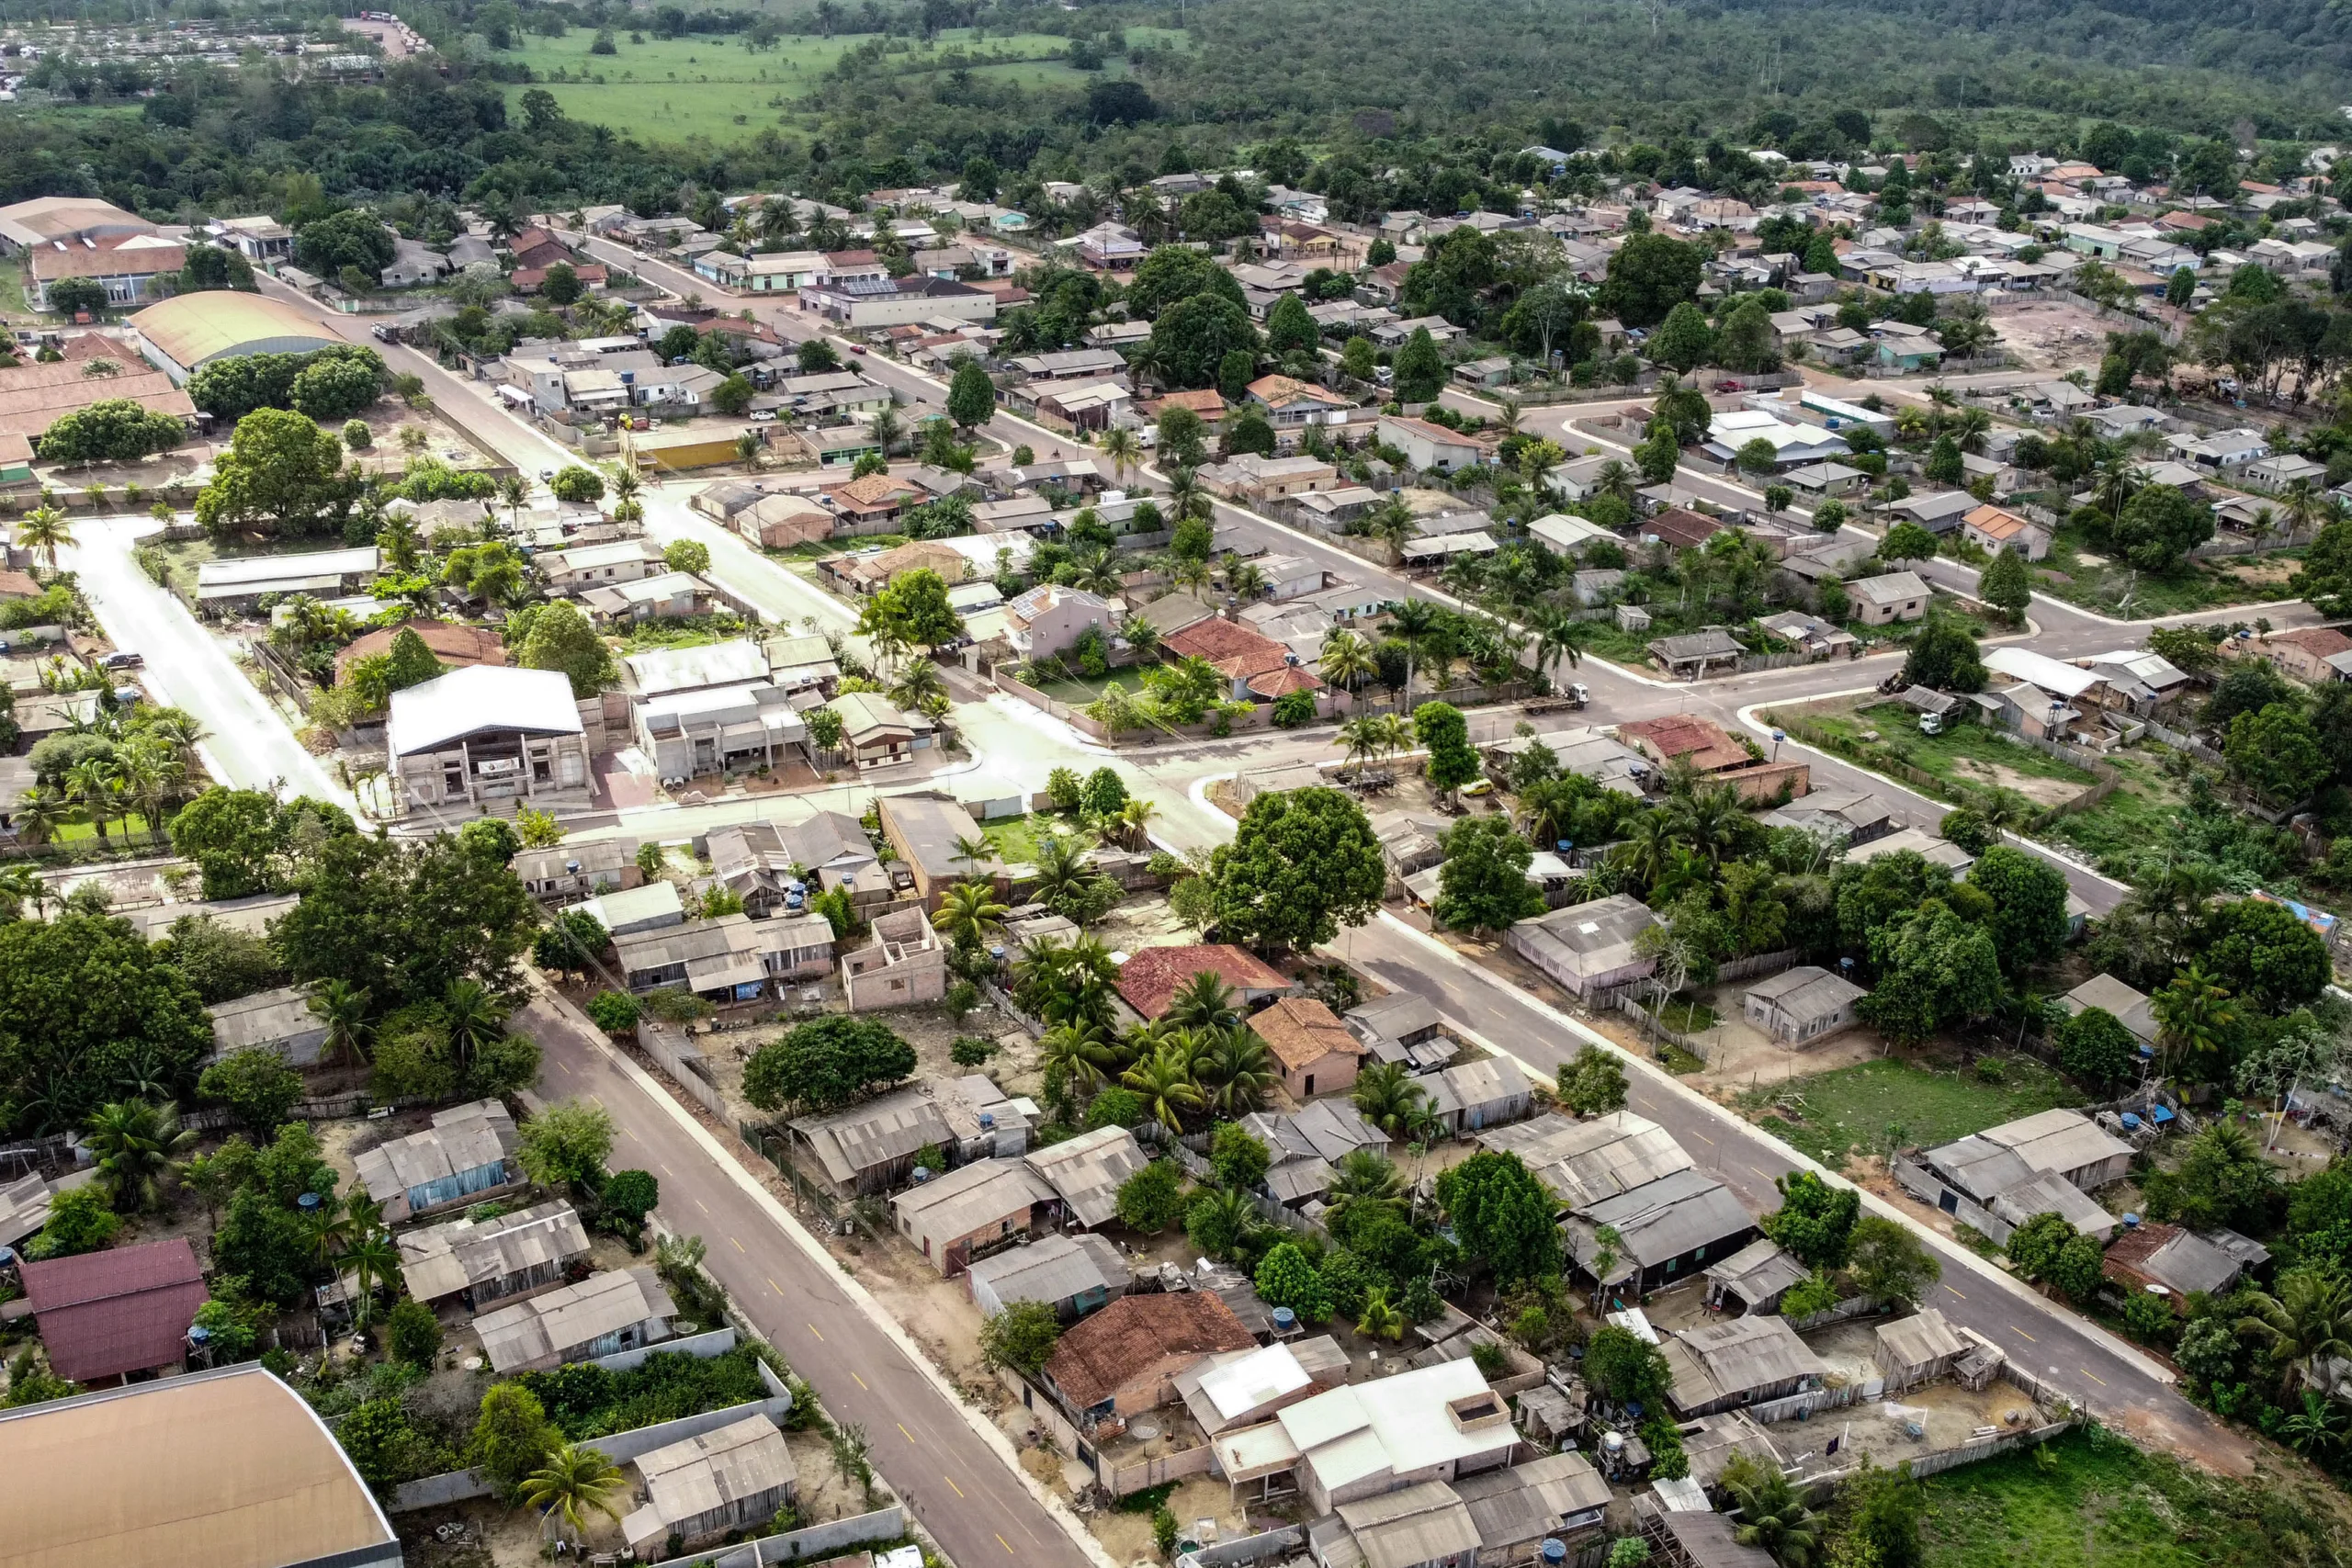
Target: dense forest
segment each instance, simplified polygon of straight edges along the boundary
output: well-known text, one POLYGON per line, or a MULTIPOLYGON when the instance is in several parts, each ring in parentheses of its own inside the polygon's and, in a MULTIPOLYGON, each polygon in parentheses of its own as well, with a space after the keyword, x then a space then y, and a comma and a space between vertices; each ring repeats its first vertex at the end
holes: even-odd
MULTIPOLYGON (((1003 197, 1035 209, 1037 180, 1112 182, 1245 158, 1295 184, 1352 183, 1365 204, 1438 199, 1444 170, 1513 183, 1525 173, 1495 162, 1531 141, 1666 145, 1730 134, 1820 156, 1895 146, 1996 153, 2014 145, 2074 151, 2098 120, 2145 129, 2183 147, 2206 137, 2303 145, 2335 137, 2352 88, 2352 23, 2325 0, 2246 0, 2229 7, 2147 0, 2128 16, 2090 0, 2030 8, 1980 0, 1930 9, 1920 0, 1751 0, 1579 5, 1519 0, 1473 7, 1439 0, 1220 0, 1174 6, 993 5, 978 0, 705 7, 505 0, 435 0, 401 12, 439 46, 440 66, 397 65, 380 87, 287 80, 283 61, 256 56, 236 71, 51 53, 33 76, 74 107, 51 108, 36 97, 0 115, 0 199, 89 191, 161 217, 251 207, 297 217, 345 200, 397 201, 402 228, 430 237, 456 201, 507 201, 517 210, 614 200, 645 210, 692 210, 699 192, 786 186, 846 199, 870 188, 956 177, 978 156, 1004 173, 1003 197), (858 39, 810 90, 725 145, 650 146, 623 128, 570 120, 547 95, 514 96, 533 76, 514 50, 523 36, 582 27, 671 36, 740 33, 746 48, 820 33, 858 39), (1077 69, 1043 86, 989 73, 935 34, 976 24, 987 32, 1067 35, 1077 69)), ((100 0, 67 15, 27 0, 0 0, 0 19, 136 23, 194 17, 332 36, 334 8, 311 1, 254 16, 217 1, 100 0)))

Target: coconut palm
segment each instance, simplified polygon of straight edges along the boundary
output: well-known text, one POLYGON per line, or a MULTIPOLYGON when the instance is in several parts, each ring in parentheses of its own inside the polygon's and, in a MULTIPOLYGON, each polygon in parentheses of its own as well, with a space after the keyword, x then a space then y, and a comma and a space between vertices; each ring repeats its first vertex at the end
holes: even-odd
POLYGON ((975 874, 994 857, 994 845, 983 835, 960 835, 955 840, 953 860, 975 874))
POLYGON ((1049 1078, 1058 1078, 1079 1089, 1091 1089, 1104 1085, 1118 1055, 1117 1048, 1109 1039, 1099 1022, 1070 1022, 1049 1028, 1041 1039, 1040 1066, 1049 1078))
POLYGON ((1364 1068, 1357 1078, 1352 1098, 1355 1108, 1370 1123, 1396 1138, 1404 1134, 1414 1109, 1426 1103, 1426 1090, 1412 1079, 1401 1063, 1377 1063, 1364 1068))
POLYGON ((1239 1117, 1259 1110, 1278 1078, 1269 1049, 1247 1026, 1237 1023, 1209 1035, 1196 1045, 1192 1057, 1194 1074, 1207 1108, 1227 1118, 1239 1117))
POLYGON ((2152 1010, 2159 1027, 2158 1041, 2165 1055, 2168 1074, 2178 1076, 2192 1058, 2201 1058, 2221 1049, 2238 1016, 2230 999, 2231 993, 2212 980, 2197 963, 2193 962, 2152 998, 2152 1010))
POLYGON ((1352 631, 1341 629, 1332 632, 1324 641, 1317 662, 1318 671, 1327 682, 1352 693, 1364 681, 1376 675, 1378 667, 1371 645, 1366 638, 1352 631))
POLYGON ((440 1009, 449 1034, 449 1042, 460 1063, 470 1064, 480 1051, 503 1038, 512 1008, 505 1000, 474 979, 460 979, 447 986, 440 1009))
POLYGON ((28 844, 40 845, 51 841, 59 829, 71 818, 72 812, 68 804, 56 790, 36 785, 21 795, 14 815, 14 822, 19 838, 28 844))
POLYGON ((1347 764, 1351 767, 1358 766, 1378 753, 1383 748, 1385 731, 1374 716, 1360 715, 1342 723, 1332 742, 1345 749, 1347 764))
POLYGON ((1140 468, 1142 459, 1141 443, 1134 431, 1121 427, 1109 430, 1102 442, 1102 451, 1110 461, 1114 476, 1124 483, 1129 474, 1140 468))
POLYGON ((398 1276, 401 1267, 401 1257, 388 1231, 379 1224, 358 1231, 334 1261, 339 1275, 350 1275, 355 1325, 363 1330, 373 1318, 376 1289, 398 1276))
POLYGON ((1135 612, 1124 616, 1117 628, 1118 636, 1127 643, 1139 660, 1148 660, 1157 652, 1160 645, 1161 636, 1159 628, 1140 612, 1135 612))
POLYGON ((884 457, 888 457, 905 434, 904 421, 892 410, 886 408, 876 412, 870 423, 871 433, 884 457))
POLYGON ((321 982, 307 1000, 308 1010, 324 1024, 323 1055, 355 1064, 367 1059, 367 1043, 372 1032, 368 1018, 369 992, 339 978, 321 982))
POLYGON ((1411 507, 1400 497, 1392 495, 1363 518, 1362 525, 1364 535, 1399 547, 1405 540, 1412 536, 1415 522, 1411 507))
POLYGON ((1009 912, 1009 907, 997 900, 992 883, 975 881, 953 885, 942 895, 942 905, 933 924, 958 947, 977 948, 1002 929, 1002 919, 1009 912))
POLYGON ((26 513, 17 529, 18 545, 34 554, 53 574, 58 567, 58 552, 75 544, 72 525, 66 513, 61 509, 45 502, 26 513))
POLYGON ((2238 1334, 2260 1340, 2268 1347, 2273 1361, 2298 1382, 2309 1385, 2316 1381, 2316 1364, 2325 1359, 2352 1358, 2352 1281, 2308 1267, 2286 1273, 2276 1293, 2256 1292, 2246 1298, 2247 1312, 2237 1322, 2238 1334))
POLYGON ((1711 865, 1719 866, 1726 855, 1736 852, 1743 834, 1750 830, 1748 818, 1736 790, 1729 785, 1698 786, 1671 807, 1675 834, 1705 856, 1711 865))
POLYGON ((1653 809, 1635 818, 1625 829, 1623 841, 1610 852, 1648 888, 1663 879, 1675 862, 1677 852, 1684 849, 1674 816, 1665 809, 1653 809))
POLYGON ((1407 1207, 1407 1193, 1400 1176, 1392 1161, 1368 1149, 1351 1149, 1336 1166, 1326 1194, 1329 1224, 1342 1235, 1351 1217, 1385 1211, 1401 1215, 1407 1207))
POLYGON ((521 512, 527 502, 531 490, 531 481, 520 472, 508 475, 497 482, 500 502, 508 509, 512 525, 519 531, 521 512))
POLYGON ((1171 525, 1192 519, 1206 519, 1212 514, 1213 501, 1193 468, 1180 468, 1170 472, 1167 513, 1171 525))
POLYGON ((1557 663, 1564 658, 1572 670, 1581 665, 1581 645, 1588 634, 1588 623, 1577 619, 1570 612, 1544 604, 1530 612, 1523 619, 1534 635, 1534 669, 1550 679, 1555 676, 1557 663))
POLYGON ((132 1100, 102 1106, 85 1122, 85 1141, 96 1159, 96 1179, 117 1210, 143 1210, 153 1207, 160 1196, 164 1179, 174 1168, 175 1160, 196 1143, 197 1134, 180 1127, 175 1105, 132 1100))
POLYGON ((1172 994, 1160 1021, 1175 1028, 1222 1029, 1240 1021, 1234 991, 1216 973, 1204 971, 1194 974, 1172 994))
POLYGON ((1070 585, 1083 592, 1107 597, 1119 594, 1124 583, 1125 570, 1113 548, 1102 547, 1082 555, 1073 555, 1069 562, 1072 571, 1070 585))
POLYGON ((208 732, 193 715, 175 707, 155 709, 146 716, 142 728, 143 734, 167 748, 175 761, 184 772, 193 772, 198 763, 198 748, 208 737, 208 732))
POLYGON ((1445 627, 1440 607, 1428 600, 1408 599, 1398 603, 1391 613, 1389 635, 1405 645, 1408 660, 1406 695, 1409 696, 1416 665, 1437 650, 1445 627))
POLYGON ((1171 1041, 1162 1044, 1122 1074, 1122 1086, 1138 1094, 1148 1113, 1170 1133, 1182 1133, 1183 1113, 1202 1110, 1205 1100, 1194 1077, 1189 1048, 1171 1041))
POLYGON ((78 804, 102 840, 107 839, 107 823, 117 815, 121 784, 120 761, 118 756, 89 757, 71 767, 65 776, 66 794, 78 804))
POLYGON ((526 1476, 519 1491, 523 1502, 546 1516, 556 1517, 575 1543, 585 1527, 584 1516, 593 1510, 617 1521, 621 1517, 620 1501, 628 1493, 626 1476, 601 1450, 578 1444, 566 1444, 549 1456, 544 1466, 526 1476))
POLYGON ((1085 859, 1091 845, 1082 835, 1050 833, 1039 836, 1033 862, 1036 874, 1034 893, 1035 900, 1075 919, 1070 910, 1100 909, 1092 900, 1102 876, 1085 859))
POLYGON ((1737 1504, 1741 1521, 1734 1531, 1739 1544, 1766 1551, 1781 1568, 1808 1568, 1820 1538, 1814 1514, 1778 1467, 1761 1464, 1743 1453, 1723 1471, 1719 1483, 1737 1504))
POLYGON ((1390 1302, 1388 1287, 1376 1284, 1366 1291, 1362 1310, 1355 1326, 1357 1334, 1367 1338, 1385 1337, 1393 1341, 1399 1340, 1408 1324, 1401 1311, 1390 1302))
POLYGON ((1123 847, 1132 851, 1140 851, 1148 840, 1148 829, 1151 819, 1159 813, 1156 803, 1138 797, 1131 797, 1123 805, 1114 823, 1116 830, 1114 836, 1123 847))
POLYGON ((2147 480, 2146 470, 2132 461, 2128 455, 2117 454, 2103 460, 2098 465, 2092 486, 2092 504, 2111 518, 2120 518, 2123 509, 2147 480))
POLYGON ((938 667, 928 660, 916 660, 905 665, 887 694, 891 701, 903 710, 920 711, 934 702, 948 697, 947 688, 938 667))
MULTIPOLYGON (((1261 1227, 1261 1223, 1247 1194, 1241 1191, 1220 1188, 1208 1190, 1194 1201, 1193 1209, 1205 1204, 1209 1212, 1203 1217, 1203 1234, 1220 1234, 1233 1237, 1234 1247, 1219 1256, 1228 1259, 1246 1251, 1249 1237, 1261 1227)), ((1188 1229, 1191 1224, 1188 1209, 1188 1229)))

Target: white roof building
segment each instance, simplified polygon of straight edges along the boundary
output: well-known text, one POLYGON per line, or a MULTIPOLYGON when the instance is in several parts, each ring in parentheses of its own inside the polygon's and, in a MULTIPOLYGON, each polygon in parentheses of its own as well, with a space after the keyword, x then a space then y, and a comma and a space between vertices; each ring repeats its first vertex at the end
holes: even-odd
POLYGON ((491 731, 544 736, 583 734, 583 727, 568 677, 561 672, 507 666, 475 666, 460 669, 392 694, 387 728, 388 748, 394 758, 438 750, 476 734, 491 731))

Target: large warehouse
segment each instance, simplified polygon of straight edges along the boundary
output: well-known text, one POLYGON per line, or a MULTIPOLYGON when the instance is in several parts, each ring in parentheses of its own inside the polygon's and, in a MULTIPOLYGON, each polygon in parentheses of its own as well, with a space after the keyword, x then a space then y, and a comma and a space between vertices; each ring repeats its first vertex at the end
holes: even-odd
POLYGON ((201 366, 219 358, 258 354, 304 353, 345 344, 346 341, 296 307, 257 295, 226 291, 208 291, 172 298, 138 312, 127 320, 145 357, 177 383, 185 383, 201 366))

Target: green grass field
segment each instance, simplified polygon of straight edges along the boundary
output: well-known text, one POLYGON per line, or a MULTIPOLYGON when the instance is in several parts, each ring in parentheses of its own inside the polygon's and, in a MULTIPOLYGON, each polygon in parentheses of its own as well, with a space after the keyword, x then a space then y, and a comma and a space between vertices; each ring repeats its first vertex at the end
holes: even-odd
POLYGON ((1962 723, 1932 737, 1919 732, 1917 713, 1902 704, 1880 703, 1855 711, 1817 713, 1808 716, 1824 729, 1852 740, 1866 752, 1881 753, 1951 783, 1980 788, 1997 783, 2021 788, 2044 806, 2068 796, 2067 785, 2087 787, 2098 782, 2090 773, 1976 723, 1962 723), (1874 744, 1860 739, 1864 730, 1875 730, 1881 739, 1874 744), (2020 781, 2044 781, 2042 787, 2030 787, 2020 781))
MULTIPOLYGON (((501 59, 527 65, 569 117, 663 141, 700 136, 724 142, 788 118, 791 103, 814 89, 843 55, 867 39, 862 35, 788 35, 773 50, 753 53, 740 35, 699 35, 632 43, 627 31, 616 33, 615 55, 593 55, 594 30, 576 28, 560 39, 529 35, 501 59)), ((1067 63, 1068 39, 1047 34, 975 35, 967 28, 940 32, 934 43, 886 57, 889 73, 962 67, 979 76, 1028 87, 1080 85, 1091 77, 1067 63)), ((1182 39, 1170 29, 1129 29, 1136 43, 1182 39)), ((507 87, 510 111, 518 114, 523 85, 507 87)), ((1100 75, 1115 76, 1125 71, 1125 59, 1114 59, 1100 75)))
POLYGON ((2079 1099, 2053 1071, 2029 1057, 1996 1057, 2003 1081, 1990 1084, 1970 1072, 1939 1071, 1905 1060, 1880 1059, 1800 1078, 1781 1089, 1759 1091, 1751 1098, 1750 1109, 1779 1108, 1760 1121, 1767 1130, 1825 1164, 1841 1165, 1850 1150, 1884 1145, 1890 1126, 1903 1127, 1905 1143, 1932 1145, 2079 1099), (1789 1090, 1801 1097, 1801 1106, 1790 1101, 1789 1090))
POLYGON ((2057 530, 2049 557, 2037 566, 2035 588, 2064 600, 2111 615, 2157 616, 2289 598, 2283 577, 2304 552, 2298 550, 2185 562, 2165 577, 2134 571, 2093 547, 2080 531, 2070 525, 2057 530))
POLYGON ((2144 1453, 2119 1437, 2093 1429, 2068 1435, 2045 1446, 2050 1461, 2039 1464, 2030 1450, 1945 1472, 1923 1482, 1927 1506, 1922 1526, 1925 1568, 2182 1568, 2308 1560, 2311 1544, 2340 1528, 2341 1498, 2325 1494, 2324 1483, 2295 1471, 2241 1483, 2194 1471, 2171 1455, 2144 1453))

